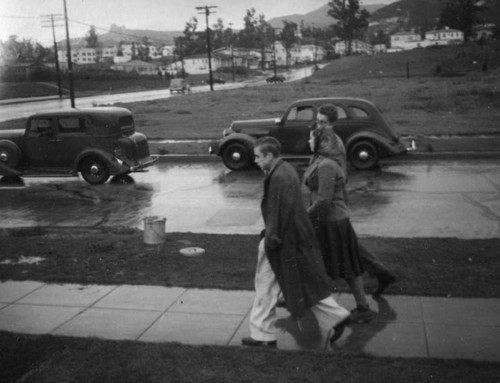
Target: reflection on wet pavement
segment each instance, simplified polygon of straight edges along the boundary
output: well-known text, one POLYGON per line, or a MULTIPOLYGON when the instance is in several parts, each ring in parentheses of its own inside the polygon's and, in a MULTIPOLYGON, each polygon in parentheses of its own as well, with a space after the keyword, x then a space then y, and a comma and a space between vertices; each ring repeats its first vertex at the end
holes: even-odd
MULTIPOLYGON (((26 178, 12 186, 0 181, 0 227, 35 226, 121 226, 143 228, 143 218, 149 216, 166 217, 166 232, 187 232, 255 234, 261 231, 260 203, 263 175, 259 170, 232 173, 220 163, 160 163, 148 172, 132 174, 135 183, 110 183, 92 186, 77 178, 26 178)), ((493 160, 457 161, 425 161, 402 163, 387 163, 378 171, 350 171, 348 185, 353 224, 359 236, 489 238, 500 236, 500 166, 493 160)), ((304 188, 304 201, 309 200, 304 188)))

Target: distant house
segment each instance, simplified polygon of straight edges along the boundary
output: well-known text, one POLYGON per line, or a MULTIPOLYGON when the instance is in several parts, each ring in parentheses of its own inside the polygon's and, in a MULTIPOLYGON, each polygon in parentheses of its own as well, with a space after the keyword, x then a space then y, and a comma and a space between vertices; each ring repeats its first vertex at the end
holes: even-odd
POLYGON ((437 45, 447 45, 455 43, 460 43, 464 41, 464 33, 460 30, 445 28, 446 29, 435 30, 429 31, 425 33, 425 39, 430 41, 437 45))
MULTIPOLYGON (((93 64, 99 62, 107 61, 112 62, 114 57, 117 53, 117 47, 104 47, 102 48, 77 48, 71 49, 71 59, 72 63, 83 65, 86 64, 93 64)), ((58 50, 58 61, 61 63, 67 63, 67 50, 58 50)))
MULTIPOLYGON (((351 45, 351 54, 372 54, 372 47, 369 43, 359 40, 352 40, 351 45)), ((348 50, 348 42, 343 40, 335 43, 335 53, 342 55, 346 55, 348 50)))
MULTIPOLYGON (((192 55, 194 56, 185 57, 183 61, 178 61, 174 62, 167 66, 167 71, 170 73, 175 73, 179 71, 183 68, 186 73, 191 74, 209 74, 208 54, 204 54, 192 55)), ((218 67, 218 61, 215 57, 211 57, 211 67, 214 72, 218 67)))
POLYGON ((255 69, 259 68, 261 54, 254 50, 245 48, 229 47, 224 47, 217 49, 212 52, 213 57, 217 60, 217 67, 224 68, 231 68, 233 64, 236 66, 244 67, 250 69, 255 69))
POLYGON ((391 35, 391 47, 388 51, 392 52, 402 50, 409 50, 417 48, 439 45, 448 45, 464 42, 464 35, 462 31, 446 28, 439 30, 433 30, 425 32, 425 39, 422 39, 418 34, 411 32, 401 32, 391 35))
POLYGON ((157 75, 158 71, 158 65, 153 64, 138 60, 134 60, 126 62, 113 64, 110 68, 111 70, 127 72, 129 73, 134 72, 138 73, 140 75, 157 75))
POLYGON ((2 77, 12 79, 24 79, 28 80, 33 78, 46 76, 51 73, 51 68, 44 64, 39 62, 31 62, 29 63, 9 63, 2 67, 2 77))
POLYGON ((404 50, 413 49, 419 47, 422 40, 420 34, 413 32, 399 32, 391 35, 391 48, 398 50, 404 50))
POLYGON ((164 46, 160 48, 161 55, 164 57, 170 57, 174 55, 175 45, 164 45, 164 46))

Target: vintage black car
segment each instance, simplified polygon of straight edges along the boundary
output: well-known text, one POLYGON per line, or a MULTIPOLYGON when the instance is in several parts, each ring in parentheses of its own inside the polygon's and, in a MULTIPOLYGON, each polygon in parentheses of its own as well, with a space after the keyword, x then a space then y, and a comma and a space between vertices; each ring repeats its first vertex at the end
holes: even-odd
POLYGON ((156 162, 157 158, 150 156, 148 142, 145 135, 135 131, 134 120, 131 112, 124 108, 110 107, 91 108, 39 113, 28 117, 25 130, 0 130, 0 176, 26 177, 31 176, 77 176, 80 172, 85 181, 91 184, 101 184, 107 181, 110 176, 121 175, 142 171, 156 162))
POLYGON ((274 83, 278 82, 281 83, 285 82, 286 78, 282 75, 276 75, 266 78, 266 82, 269 83, 274 83))
POLYGON ((227 167, 232 170, 242 170, 250 167, 254 163, 253 144, 257 138, 265 136, 272 136, 278 139, 282 146, 282 153, 284 158, 307 158, 312 154, 308 145, 309 129, 316 119, 317 109, 321 104, 332 103, 337 107, 338 119, 334 125, 334 130, 341 138, 345 146, 348 159, 355 169, 370 169, 376 166, 380 158, 406 153, 410 148, 400 138, 387 122, 381 111, 373 102, 358 98, 333 97, 329 98, 315 98, 299 100, 292 103, 280 118, 256 120, 234 121, 229 128, 223 131, 223 139, 210 143, 209 152, 220 156, 227 167))

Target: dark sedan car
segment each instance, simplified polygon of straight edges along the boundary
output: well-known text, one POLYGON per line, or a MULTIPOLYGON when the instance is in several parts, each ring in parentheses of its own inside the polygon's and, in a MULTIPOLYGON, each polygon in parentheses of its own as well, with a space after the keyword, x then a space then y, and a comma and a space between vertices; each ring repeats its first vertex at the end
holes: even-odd
MULTIPOLYGON (((226 82, 226 80, 222 78, 218 77, 214 77, 212 78, 213 84, 225 84, 226 82)), ((209 84, 210 84, 210 79, 207 79, 206 83, 209 84)))
POLYGON ((338 119, 334 125, 334 129, 344 142, 348 159, 356 169, 370 169, 376 166, 380 158, 406 153, 409 149, 396 132, 389 124, 378 107, 373 102, 358 98, 333 97, 329 98, 315 98, 299 100, 291 104, 281 118, 273 119, 234 121, 228 129, 224 130, 222 139, 211 143, 209 152, 220 156, 227 167, 232 170, 241 170, 249 167, 254 163, 253 150, 253 144, 257 138, 264 136, 272 136, 278 139, 282 146, 282 153, 284 158, 306 158, 312 155, 308 144, 309 132, 309 127, 316 120, 317 110, 319 106, 325 103, 332 103, 337 107, 338 119))
POLYGON ((282 75, 274 75, 276 76, 268 77, 266 80, 267 83, 275 83, 277 82, 282 83, 287 79, 282 75))
POLYGON ((26 128, 22 130, 0 130, 0 176, 15 177, 37 176, 58 177, 77 176, 79 172, 89 184, 101 184, 107 181, 110 176, 124 176, 130 173, 142 171, 156 162, 158 158, 150 156, 148 142, 145 135, 136 131, 132 113, 125 108, 113 107, 73 109, 33 114, 27 119, 26 128))

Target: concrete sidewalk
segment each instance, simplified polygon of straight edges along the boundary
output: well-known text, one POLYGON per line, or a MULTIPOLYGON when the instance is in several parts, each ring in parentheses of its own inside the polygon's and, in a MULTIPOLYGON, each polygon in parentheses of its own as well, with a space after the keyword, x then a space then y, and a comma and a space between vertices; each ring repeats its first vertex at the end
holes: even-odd
MULTIPOLYGON (((240 346, 241 338, 249 335, 248 318, 254 295, 252 291, 205 290, 171 287, 122 285, 118 286, 64 284, 59 285, 28 281, 24 282, 9 281, 0 284, 0 329, 19 333, 42 334, 134 340, 149 342, 177 342, 196 345, 207 344, 226 346, 240 346)), ((364 353, 378 357, 412 357, 478 360, 500 362, 500 299, 470 299, 403 296, 387 296, 370 301, 371 307, 380 313, 375 321, 368 324, 351 325, 333 346, 328 343, 329 329, 326 318, 315 318, 312 314, 301 320, 300 325, 291 319, 285 309, 278 309, 278 348, 285 350, 321 350, 332 352, 338 349, 355 354, 364 353)), ((334 294, 338 302, 349 310, 355 306, 353 298, 349 293, 334 294)))

